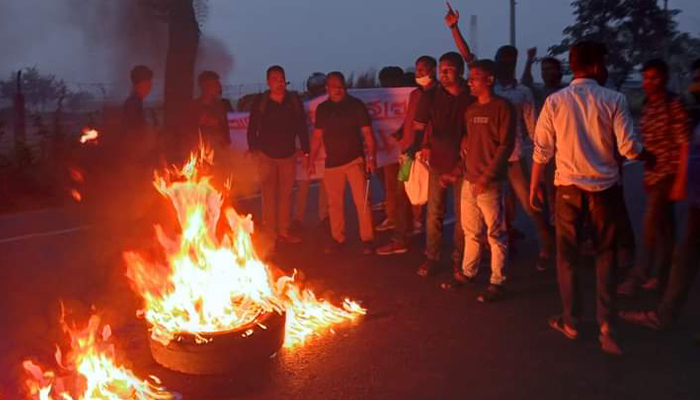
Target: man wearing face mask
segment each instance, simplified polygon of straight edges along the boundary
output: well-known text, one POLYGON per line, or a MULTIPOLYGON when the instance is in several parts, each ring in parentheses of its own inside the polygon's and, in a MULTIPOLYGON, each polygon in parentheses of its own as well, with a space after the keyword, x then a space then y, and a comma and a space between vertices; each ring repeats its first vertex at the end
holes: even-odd
POLYGON ((529 88, 517 82, 515 74, 518 52, 514 46, 503 46, 496 52, 496 83, 494 87, 494 93, 507 99, 514 105, 516 112, 516 138, 514 150, 508 161, 508 179, 511 191, 506 197, 506 216, 511 244, 515 238, 521 235, 512 226, 515 214, 515 202, 516 198, 529 218, 534 222, 538 236, 540 246, 540 250, 536 264, 536 270, 546 270, 553 261, 554 245, 553 233, 548 219, 543 211, 534 210, 529 204, 529 195, 528 191, 529 175, 527 166, 522 158, 524 136, 533 138, 536 119, 534 99, 529 88))
MULTIPOLYGON (((416 135, 413 129, 413 123, 418 105, 422 96, 434 90, 437 84, 435 77, 437 62, 432 56, 422 56, 416 60, 415 66, 416 82, 420 87, 411 92, 407 108, 403 127, 398 142, 401 152, 401 159, 412 158, 423 142, 423 131, 416 135)), ((376 252, 380 255, 399 254, 408 252, 407 241, 413 227, 414 216, 412 212, 413 208, 407 196, 404 186, 404 182, 400 182, 397 191, 397 217, 396 226, 393 237, 389 243, 378 248, 376 252)), ((429 125, 426 130, 430 129, 429 125)))
MULTIPOLYGON (((620 311, 620 317, 627 322, 658 330, 667 330, 674 326, 685 304, 700 267, 700 116, 697 112, 700 104, 700 60, 696 60, 691 67, 690 101, 695 103, 689 107, 691 119, 692 134, 690 139, 688 165, 681 164, 677 175, 687 184, 679 189, 679 195, 687 197, 688 203, 688 213, 684 240, 679 247, 677 262, 673 264, 670 273, 667 287, 659 304, 654 310, 644 311, 620 311)), ((696 335, 696 339, 700 342, 700 335, 696 335)))
POLYGON ((615 215, 617 202, 622 193, 617 183, 621 177, 617 157, 618 152, 627 159, 646 161, 653 165, 653 157, 643 150, 641 143, 634 133, 625 96, 601 85, 608 78, 605 63, 606 48, 602 43, 583 41, 571 46, 569 57, 574 79, 569 86, 549 96, 538 120, 534 139, 533 172, 530 187, 530 204, 535 209, 541 208, 544 200, 542 180, 546 164, 554 157, 556 168, 556 253, 557 275, 564 314, 549 319, 549 326, 572 340, 578 338, 578 325, 583 308, 577 275, 579 266, 579 243, 582 220, 589 219, 593 227, 597 289, 597 316, 601 349, 608 354, 619 355, 623 353, 615 336, 616 318, 615 278, 617 269, 615 254, 619 223, 615 215))

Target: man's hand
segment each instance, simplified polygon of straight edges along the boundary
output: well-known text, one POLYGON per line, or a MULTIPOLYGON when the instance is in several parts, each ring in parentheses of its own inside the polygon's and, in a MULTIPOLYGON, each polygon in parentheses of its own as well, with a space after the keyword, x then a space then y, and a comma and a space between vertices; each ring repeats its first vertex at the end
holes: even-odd
POLYGON ((530 204, 532 208, 536 211, 541 212, 543 209, 545 198, 544 190, 542 185, 538 183, 530 192, 530 204))
POLYGON ((309 177, 313 176, 316 172, 315 166, 315 162, 308 157, 303 158, 306 161, 302 161, 302 162, 304 169, 309 177))
POLYGON ((369 174, 373 174, 376 172, 377 168, 376 161, 374 158, 375 157, 369 157, 366 162, 366 172, 369 174))
POLYGON ((451 28, 459 22, 459 11, 453 10, 450 3, 448 1, 447 4, 446 2, 448 9, 445 19, 445 23, 448 28, 451 28))
POLYGON ((537 47, 532 47, 527 50, 527 62, 529 62, 531 63, 535 61, 537 53, 537 47))
POLYGON ((480 179, 473 185, 472 186, 472 192, 474 196, 475 197, 476 197, 481 194, 482 194, 486 191, 486 187, 487 185, 485 181, 481 179, 480 179))
POLYGON ((656 158, 654 154, 650 153, 647 149, 643 149, 639 155, 636 159, 645 163, 646 167, 653 170, 656 164, 656 158))
POLYGON ((419 161, 423 162, 424 164, 429 165, 430 153, 430 149, 424 148, 417 153, 417 157, 419 161))
POLYGON ((450 185, 455 183, 458 179, 456 175, 450 174, 442 174, 439 179, 439 183, 442 188, 446 188, 450 185))

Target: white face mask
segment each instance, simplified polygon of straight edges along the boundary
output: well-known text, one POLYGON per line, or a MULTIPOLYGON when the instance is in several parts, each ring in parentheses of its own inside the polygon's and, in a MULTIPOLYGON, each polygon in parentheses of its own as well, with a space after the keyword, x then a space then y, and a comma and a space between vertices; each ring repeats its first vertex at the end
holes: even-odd
POLYGON ((418 78, 417 76, 415 80, 417 84, 423 87, 427 86, 432 82, 432 78, 428 75, 418 78))

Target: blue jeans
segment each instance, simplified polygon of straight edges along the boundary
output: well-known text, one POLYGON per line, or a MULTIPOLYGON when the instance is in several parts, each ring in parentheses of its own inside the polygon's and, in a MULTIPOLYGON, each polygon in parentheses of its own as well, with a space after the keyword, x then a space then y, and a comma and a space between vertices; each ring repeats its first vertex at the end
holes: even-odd
MULTIPOLYGON (((446 204, 448 187, 444 188, 440 185, 440 175, 431 171, 429 179, 426 228, 426 254, 428 259, 436 261, 440 260, 440 248, 442 239, 443 223, 446 210, 446 204)), ((454 249, 452 253, 452 259, 455 265, 461 265, 464 248, 464 235, 461 227, 460 196, 463 179, 459 179, 452 185, 452 193, 454 201, 454 212, 455 216, 454 231, 454 249)))

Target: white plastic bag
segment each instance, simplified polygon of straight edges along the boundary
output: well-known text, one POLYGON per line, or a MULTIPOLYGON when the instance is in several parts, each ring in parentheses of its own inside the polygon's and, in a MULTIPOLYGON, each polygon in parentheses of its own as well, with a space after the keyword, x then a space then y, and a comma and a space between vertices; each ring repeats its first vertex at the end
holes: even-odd
POLYGON ((428 167, 421 161, 419 161, 420 156, 416 153, 416 157, 412 165, 409 178, 405 183, 405 190, 412 205, 422 205, 427 203, 428 199, 429 173, 428 167))

